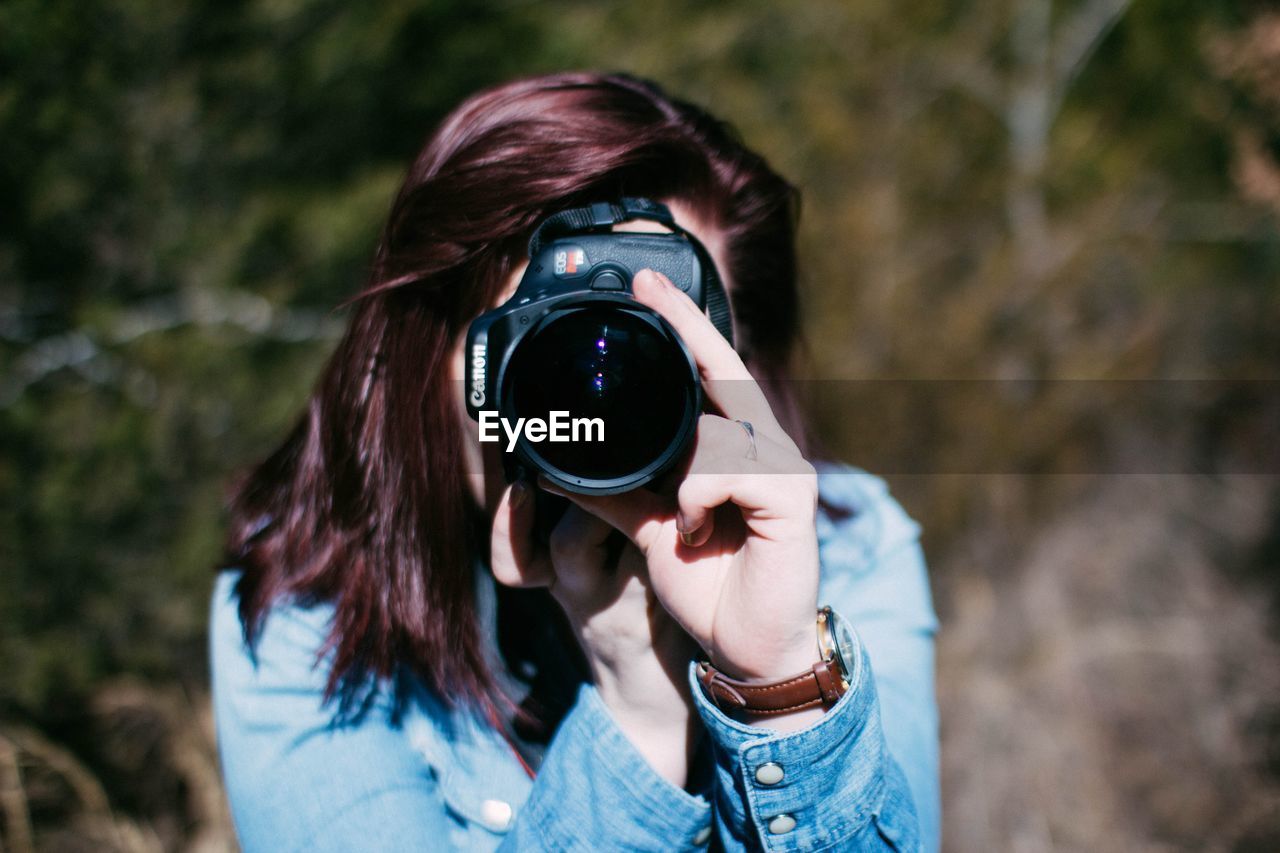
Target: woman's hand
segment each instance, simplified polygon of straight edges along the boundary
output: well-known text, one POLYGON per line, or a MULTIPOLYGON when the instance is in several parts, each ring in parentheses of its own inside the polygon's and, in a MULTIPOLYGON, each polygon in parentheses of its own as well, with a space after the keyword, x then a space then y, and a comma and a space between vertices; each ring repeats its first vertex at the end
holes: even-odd
POLYGON ((490 564, 497 580, 509 586, 547 586, 567 614, 590 665, 599 694, 624 733, 655 770, 675 784, 683 787, 697 734, 685 672, 696 646, 654 597, 640 552, 624 539, 620 554, 611 538, 621 538, 608 523, 571 503, 551 534, 549 551, 533 543, 534 497, 532 486, 519 482, 504 493, 493 520, 490 564))
POLYGON ((725 673, 741 678, 781 678, 805 671, 818 661, 815 625, 819 569, 816 529, 817 480, 815 471, 780 426, 765 397, 740 358, 695 304, 662 275, 646 270, 634 276, 634 297, 663 315, 682 338, 697 363, 707 396, 725 417, 705 413, 699 421, 696 441, 674 501, 644 489, 618 496, 586 496, 561 492, 578 506, 623 532, 645 558, 652 589, 663 606, 725 673), (752 441, 739 419, 752 423, 755 435, 755 459, 748 458, 752 441))

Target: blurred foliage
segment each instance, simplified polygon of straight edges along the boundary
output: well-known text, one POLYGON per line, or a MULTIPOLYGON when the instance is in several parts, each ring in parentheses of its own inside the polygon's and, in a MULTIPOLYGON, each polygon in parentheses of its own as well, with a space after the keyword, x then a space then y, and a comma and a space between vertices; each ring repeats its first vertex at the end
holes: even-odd
MULTIPOLYGON (((101 764, 82 722, 87 701, 106 680, 126 674, 199 692, 205 683, 204 621, 228 478, 273 447, 296 414, 344 318, 332 309, 358 285, 392 194, 425 135, 453 105, 479 87, 518 75, 574 67, 620 68, 653 78, 726 118, 805 193, 802 240, 809 351, 806 376, 830 378, 1136 378, 1273 376, 1280 358, 1280 164, 1280 20, 1262 4, 1221 0, 968 0, 777 3, 442 0, 353 4, 322 0, 193 0, 175 5, 131 0, 8 0, 0 6, 0 604, 0 717, 37 727, 101 764)), ((948 477, 901 483, 938 549, 973 521, 973 484, 948 477)), ((819 401, 816 414, 829 447, 850 461, 863 461, 866 438, 844 428, 852 412, 819 401)), ((945 463, 952 449, 931 440, 930 424, 904 424, 888 437, 894 449, 945 463)), ((990 418, 970 439, 1002 443, 1011 427, 990 418)))

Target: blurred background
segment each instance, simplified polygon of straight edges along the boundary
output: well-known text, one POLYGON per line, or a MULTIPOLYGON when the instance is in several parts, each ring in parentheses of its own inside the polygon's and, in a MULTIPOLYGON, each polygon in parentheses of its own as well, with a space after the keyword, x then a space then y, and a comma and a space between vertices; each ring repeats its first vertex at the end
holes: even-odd
POLYGON ((945 845, 949 850, 1280 850, 1280 474, 1276 383, 1280 374, 1280 12, 1269 4, 1220 0, 810 0, 806 2, 530 2, 486 0, 356 3, 327 0, 5 0, 0 5, 0 847, 6 850, 228 850, 235 844, 220 788, 208 707, 205 618, 229 478, 282 439, 344 322, 335 306, 358 286, 392 194, 423 138, 446 111, 474 89, 521 74, 580 67, 632 70, 711 108, 803 189, 803 282, 815 422, 831 453, 884 475, 923 528, 939 613, 945 845), (1151 400, 1114 417, 1118 401, 1151 400))

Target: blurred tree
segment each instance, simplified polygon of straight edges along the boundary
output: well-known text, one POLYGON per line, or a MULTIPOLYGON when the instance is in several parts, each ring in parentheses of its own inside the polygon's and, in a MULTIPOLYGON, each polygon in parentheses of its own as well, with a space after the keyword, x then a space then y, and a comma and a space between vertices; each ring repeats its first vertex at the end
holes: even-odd
POLYGON ((4 512, 0 713, 54 714, 59 695, 74 701, 104 673, 127 670, 162 676, 201 674, 204 597, 220 537, 220 495, 228 473, 265 450, 292 416, 342 318, 329 310, 356 287, 395 185, 426 130, 456 101, 478 87, 537 65, 530 13, 498 4, 465 2, 360 6, 328 2, 273 3, 19 2, 0 7, 0 198, 0 340, 3 455, 0 459, 0 499, 4 512))

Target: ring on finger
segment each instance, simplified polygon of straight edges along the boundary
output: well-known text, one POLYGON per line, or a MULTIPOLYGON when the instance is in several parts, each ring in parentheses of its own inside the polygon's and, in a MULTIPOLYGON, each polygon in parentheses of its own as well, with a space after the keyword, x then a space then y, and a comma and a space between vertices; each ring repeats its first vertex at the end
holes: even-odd
POLYGON ((750 422, 742 419, 734 419, 734 421, 742 426, 749 440, 749 446, 744 457, 752 462, 758 459, 758 453, 754 427, 750 422))

